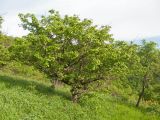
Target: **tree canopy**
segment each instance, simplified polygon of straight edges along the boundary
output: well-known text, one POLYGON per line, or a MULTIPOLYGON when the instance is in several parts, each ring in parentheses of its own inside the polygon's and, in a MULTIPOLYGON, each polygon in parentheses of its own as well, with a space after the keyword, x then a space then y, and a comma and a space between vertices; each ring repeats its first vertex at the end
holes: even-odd
POLYGON ((42 16, 41 19, 37 19, 34 14, 21 14, 19 15, 21 19, 23 28, 29 30, 30 32, 29 34, 21 39, 17 39, 16 44, 12 49, 15 51, 17 51, 14 57, 24 62, 24 63, 31 64, 48 75, 48 76, 54 80, 57 80, 71 86, 71 90, 73 101, 77 101, 82 93, 88 89, 91 84, 95 82, 102 81, 110 79, 109 75, 113 67, 115 62, 117 62, 114 57, 114 52, 112 48, 113 47, 112 43, 113 39, 111 34, 109 34, 110 26, 100 26, 93 25, 91 20, 86 19, 82 20, 76 15, 72 16, 67 16, 61 17, 58 12, 51 10, 48 16, 42 16))

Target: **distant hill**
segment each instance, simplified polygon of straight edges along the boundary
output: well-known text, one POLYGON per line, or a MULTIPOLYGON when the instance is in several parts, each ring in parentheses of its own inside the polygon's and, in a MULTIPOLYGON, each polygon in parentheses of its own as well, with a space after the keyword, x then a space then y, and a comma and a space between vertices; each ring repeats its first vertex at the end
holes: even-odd
POLYGON ((158 47, 160 47, 160 36, 155 36, 155 37, 141 38, 136 39, 132 40, 130 40, 137 44, 141 44, 143 39, 144 40, 145 40, 149 42, 150 41, 152 41, 158 44, 158 47))

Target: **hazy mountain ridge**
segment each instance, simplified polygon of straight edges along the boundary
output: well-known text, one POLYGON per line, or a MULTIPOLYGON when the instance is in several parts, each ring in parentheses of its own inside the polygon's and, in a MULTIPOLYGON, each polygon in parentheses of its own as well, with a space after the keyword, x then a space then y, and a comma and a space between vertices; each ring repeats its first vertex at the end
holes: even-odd
POLYGON ((157 43, 158 47, 160 47, 160 36, 155 36, 153 37, 144 38, 140 38, 132 40, 131 39, 132 42, 138 44, 142 44, 142 40, 146 40, 147 42, 152 41, 156 43, 157 43))

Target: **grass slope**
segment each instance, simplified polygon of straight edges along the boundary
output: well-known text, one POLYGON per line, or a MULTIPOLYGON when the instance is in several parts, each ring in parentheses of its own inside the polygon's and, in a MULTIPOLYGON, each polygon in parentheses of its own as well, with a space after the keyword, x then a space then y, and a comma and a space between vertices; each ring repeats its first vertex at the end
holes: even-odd
POLYGON ((0 75, 0 120, 158 120, 158 116, 143 112, 139 110, 134 107, 130 106, 120 103, 113 98, 107 95, 94 93, 87 95, 81 99, 80 104, 73 104, 70 99, 69 89, 65 88, 61 88, 57 90, 53 90, 53 88, 49 87, 49 84, 44 83, 35 81, 27 80, 22 79, 3 75, 0 75))

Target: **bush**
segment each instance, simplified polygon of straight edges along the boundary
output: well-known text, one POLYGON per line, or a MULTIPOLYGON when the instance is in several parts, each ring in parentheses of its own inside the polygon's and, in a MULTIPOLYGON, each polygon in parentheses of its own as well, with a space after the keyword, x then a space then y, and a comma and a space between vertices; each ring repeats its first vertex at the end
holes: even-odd
POLYGON ((1 66, 0 72, 3 73, 8 74, 14 76, 18 76, 29 79, 34 79, 36 80, 48 82, 49 80, 46 75, 40 72, 32 66, 28 66, 23 64, 19 62, 11 61, 13 62, 10 62, 6 63, 2 68, 1 66))

